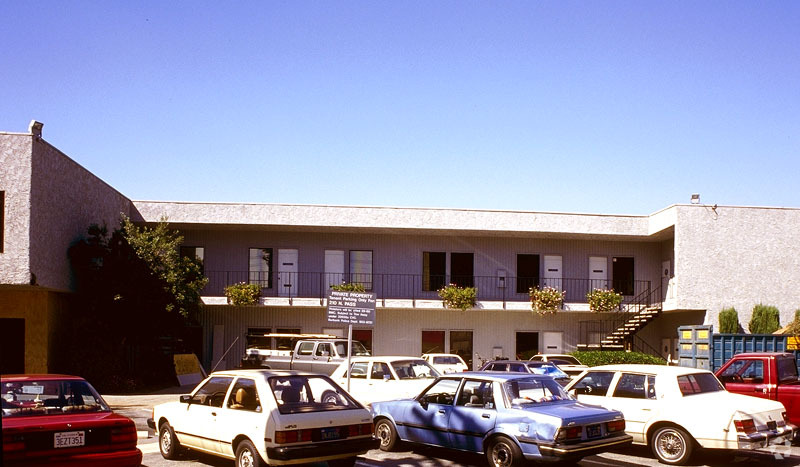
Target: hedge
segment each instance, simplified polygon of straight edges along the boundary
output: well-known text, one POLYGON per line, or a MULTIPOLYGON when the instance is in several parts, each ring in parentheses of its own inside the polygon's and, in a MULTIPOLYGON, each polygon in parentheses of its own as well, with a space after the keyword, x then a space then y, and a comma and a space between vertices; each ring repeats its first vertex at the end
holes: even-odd
POLYGON ((662 358, 639 352, 615 351, 575 351, 570 354, 576 357, 581 363, 590 367, 602 365, 619 364, 649 364, 666 365, 666 360, 662 358))

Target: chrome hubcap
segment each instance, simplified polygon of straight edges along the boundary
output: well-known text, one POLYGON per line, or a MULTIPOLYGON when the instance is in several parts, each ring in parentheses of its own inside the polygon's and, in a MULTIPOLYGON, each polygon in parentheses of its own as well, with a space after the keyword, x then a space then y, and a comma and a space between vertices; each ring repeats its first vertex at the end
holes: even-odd
POLYGON ((239 460, 239 467, 252 467, 254 464, 253 453, 248 449, 242 450, 239 460))
POLYGON ((171 445, 171 439, 170 434, 168 430, 164 430, 164 431, 161 437, 161 443, 162 451, 167 452, 169 452, 171 445))
POLYGON ((386 423, 380 423, 377 428, 376 431, 377 436, 380 440, 381 446, 384 447, 388 445, 390 441, 391 437, 391 433, 390 429, 386 423))
POLYGON ((492 453, 492 464, 499 467, 511 465, 511 454, 508 448, 505 444, 501 443, 493 446, 492 453))
POLYGON ((684 450, 684 439, 676 433, 672 431, 665 431, 659 435, 657 442, 657 449, 663 458, 672 460, 682 457, 684 450))

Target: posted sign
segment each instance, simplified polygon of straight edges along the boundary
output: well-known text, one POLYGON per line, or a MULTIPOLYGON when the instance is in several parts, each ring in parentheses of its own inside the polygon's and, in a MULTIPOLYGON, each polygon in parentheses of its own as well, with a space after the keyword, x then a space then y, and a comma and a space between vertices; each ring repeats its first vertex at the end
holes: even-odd
POLYGON ((330 291, 328 298, 327 317, 328 322, 345 323, 353 325, 370 326, 374 326, 375 318, 376 297, 375 293, 330 291))

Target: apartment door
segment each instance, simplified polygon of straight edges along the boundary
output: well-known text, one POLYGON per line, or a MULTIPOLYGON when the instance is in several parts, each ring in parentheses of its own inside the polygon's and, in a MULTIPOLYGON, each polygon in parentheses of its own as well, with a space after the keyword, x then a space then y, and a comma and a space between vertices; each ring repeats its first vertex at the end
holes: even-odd
POLYGON ((443 353, 445 348, 445 331, 431 330, 423 330, 421 337, 421 354, 432 353, 443 353))
POLYGON ((562 267, 562 256, 548 255, 544 255, 544 264, 543 285, 546 287, 550 287, 563 290, 562 267))
POLYGON ((473 253, 451 253, 451 273, 451 280, 450 282, 461 287, 474 287, 474 264, 473 253))
POLYGON ((589 259, 589 291, 596 288, 603 289, 608 288, 607 278, 607 257, 597 257, 591 256, 589 259))
POLYGON ((527 360, 531 357, 539 353, 539 332, 517 332, 516 335, 516 354, 515 352, 516 359, 523 360, 527 360))
POLYGON ((466 363, 468 369, 472 369, 473 361, 472 357, 473 351, 473 331, 450 331, 450 353, 458 354, 466 363))
POLYGON ((345 261, 344 250, 325 250, 325 259, 324 270, 325 276, 324 280, 326 292, 330 290, 331 286, 340 284, 344 281, 345 261))
POLYGON ((278 249, 278 295, 291 297, 297 295, 298 267, 298 249, 278 249))
POLYGON ((0 373, 5 374, 20 374, 25 373, 25 320, 20 318, 4 318, 0 320, 0 357, 0 373))
POLYGON ((630 257, 614 257, 612 260, 613 265, 612 274, 612 283, 614 290, 621 294, 630 296, 635 294, 634 285, 634 258, 630 257))

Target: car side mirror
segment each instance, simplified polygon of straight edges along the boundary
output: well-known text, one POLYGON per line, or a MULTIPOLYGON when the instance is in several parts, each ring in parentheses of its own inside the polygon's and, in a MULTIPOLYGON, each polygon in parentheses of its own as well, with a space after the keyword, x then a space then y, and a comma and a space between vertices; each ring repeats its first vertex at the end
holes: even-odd
POLYGON ((428 409, 428 401, 424 398, 422 398, 418 400, 418 401, 421 407, 426 410, 428 409))
POLYGON ((179 400, 182 404, 183 403, 191 404, 192 400, 192 399, 191 395, 185 395, 180 395, 179 400))

